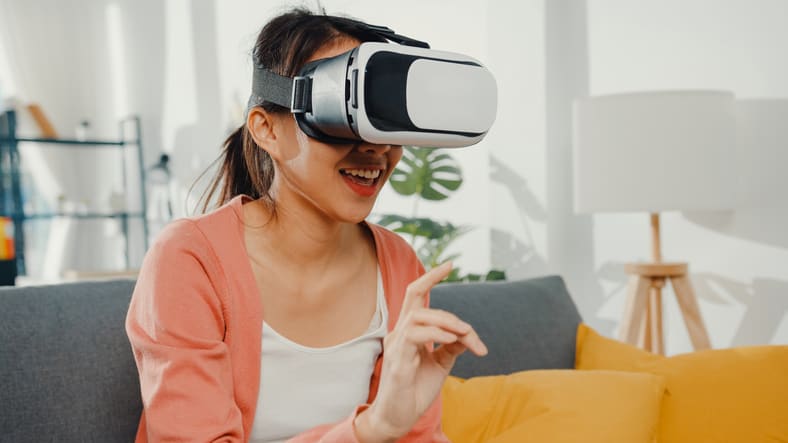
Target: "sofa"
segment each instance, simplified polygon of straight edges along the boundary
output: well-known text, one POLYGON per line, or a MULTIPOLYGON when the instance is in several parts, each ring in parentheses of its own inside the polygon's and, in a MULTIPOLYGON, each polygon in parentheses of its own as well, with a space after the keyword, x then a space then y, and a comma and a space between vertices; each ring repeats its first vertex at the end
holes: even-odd
MULTIPOLYGON (((0 289, 0 377, 3 387, 0 395, 0 440, 12 442, 133 442, 142 408, 137 373, 124 327, 125 317, 134 285, 133 279, 69 283, 57 285, 0 289)), ((465 378, 484 375, 507 374, 530 369, 573 369, 575 362, 575 339, 581 318, 561 277, 551 276, 519 281, 437 285, 432 292, 432 306, 454 312, 474 326, 489 348, 486 358, 476 358, 467 354, 460 357, 453 370, 453 375, 465 378)))

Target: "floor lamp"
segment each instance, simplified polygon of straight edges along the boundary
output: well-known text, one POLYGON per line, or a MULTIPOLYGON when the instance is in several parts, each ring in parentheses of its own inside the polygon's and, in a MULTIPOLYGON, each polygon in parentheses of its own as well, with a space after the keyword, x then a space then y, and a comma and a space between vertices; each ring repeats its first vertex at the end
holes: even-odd
POLYGON ((733 163, 735 144, 734 95, 725 91, 661 91, 597 96, 575 100, 573 112, 574 196, 575 211, 581 213, 606 212, 647 212, 650 216, 652 249, 650 263, 626 263, 625 270, 629 277, 626 305, 619 333, 619 339, 664 355, 662 308, 662 289, 668 282, 672 285, 694 349, 705 349, 711 346, 695 295, 689 280, 687 263, 662 261, 660 213, 667 211, 717 211, 734 209, 733 163))

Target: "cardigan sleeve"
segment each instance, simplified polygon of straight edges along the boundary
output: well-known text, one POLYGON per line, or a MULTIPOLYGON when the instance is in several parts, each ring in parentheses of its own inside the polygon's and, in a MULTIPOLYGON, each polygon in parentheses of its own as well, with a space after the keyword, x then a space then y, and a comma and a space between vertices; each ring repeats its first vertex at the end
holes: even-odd
MULTIPOLYGON (((360 443, 355 434, 353 423, 356 416, 370 406, 364 405, 359 407, 346 419, 338 423, 321 425, 304 432, 289 440, 288 443, 360 443)), ((451 443, 442 431, 440 423, 441 419, 441 405, 439 396, 430 408, 426 411, 408 434, 398 440, 399 443, 451 443)))
POLYGON ((218 263, 208 241, 191 220, 181 220, 167 226, 146 256, 132 298, 126 321, 126 328, 139 373, 141 393, 144 409, 136 441, 219 442, 244 442, 241 412, 234 401, 232 371, 228 347, 224 341, 225 319, 223 301, 226 295, 226 289, 218 263))

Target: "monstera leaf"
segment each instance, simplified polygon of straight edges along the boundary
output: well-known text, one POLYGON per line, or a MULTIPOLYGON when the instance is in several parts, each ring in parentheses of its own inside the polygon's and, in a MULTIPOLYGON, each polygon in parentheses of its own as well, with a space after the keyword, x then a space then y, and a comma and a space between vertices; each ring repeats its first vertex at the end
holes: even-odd
MULTIPOLYGON (((447 249, 458 238, 468 232, 471 228, 417 216, 418 201, 423 200, 437 201, 446 199, 463 184, 462 173, 458 164, 451 156, 438 149, 405 147, 400 165, 392 172, 389 182, 396 193, 406 196, 412 196, 414 200, 413 215, 409 217, 393 214, 384 214, 378 219, 377 223, 393 231, 410 237, 410 242, 426 269, 431 269, 446 261, 458 258, 460 254, 447 254, 447 249)), ((450 282, 459 282, 505 280, 506 276, 503 271, 492 270, 485 274, 464 274, 456 266, 445 281, 450 282)))
POLYGON ((397 193, 407 196, 415 194, 426 200, 438 201, 448 198, 451 192, 456 191, 462 183, 462 172, 457 162, 449 155, 438 149, 418 148, 406 146, 400 164, 391 175, 389 182, 397 193))
POLYGON ((391 214, 381 216, 377 223, 395 232, 430 239, 438 239, 451 236, 456 238, 458 231, 465 229, 449 223, 441 223, 428 218, 420 218, 408 217, 391 214))
POLYGON ((389 214, 382 216, 377 223, 397 233, 410 235, 412 239, 412 244, 423 264, 429 269, 449 260, 453 260, 457 255, 445 257, 443 255, 448 246, 456 239, 470 230, 469 228, 448 223, 441 223, 428 218, 415 218, 389 214))

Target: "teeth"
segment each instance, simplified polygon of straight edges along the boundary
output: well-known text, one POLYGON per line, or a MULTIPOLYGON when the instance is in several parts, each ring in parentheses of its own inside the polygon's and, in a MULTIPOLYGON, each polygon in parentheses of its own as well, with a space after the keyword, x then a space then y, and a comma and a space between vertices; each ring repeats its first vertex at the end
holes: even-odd
POLYGON ((347 169, 343 171, 347 174, 369 179, 375 179, 379 177, 381 173, 381 170, 358 169, 347 169))

